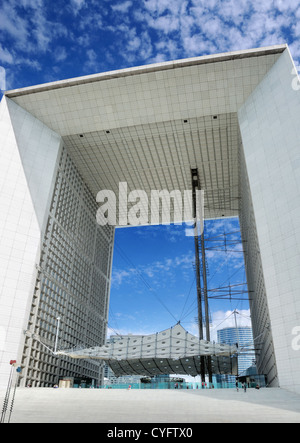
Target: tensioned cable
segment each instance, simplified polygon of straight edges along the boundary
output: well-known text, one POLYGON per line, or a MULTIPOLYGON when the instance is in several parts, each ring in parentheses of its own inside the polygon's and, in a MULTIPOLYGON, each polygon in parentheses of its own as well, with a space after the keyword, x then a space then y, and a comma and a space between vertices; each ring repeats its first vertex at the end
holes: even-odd
POLYGON ((226 317, 224 317, 226 318, 222 320, 218 325, 214 326, 211 330, 213 330, 217 328, 229 318, 233 315, 234 311, 232 312, 226 317))
MULTIPOLYGON (((221 269, 226 265, 228 270, 228 262, 231 258, 234 255, 232 254, 236 251, 231 251, 229 254, 224 251, 225 252, 227 256, 226 258, 226 262, 225 264, 223 263, 217 267, 214 273, 210 278, 208 282, 208 284, 212 281, 213 277, 217 274, 220 269, 221 269)), ((229 279, 234 275, 233 273, 233 275, 229 277, 229 279)), ((230 232, 229 234, 225 234, 227 235, 231 234, 230 232)), ((243 265, 240 267, 244 266, 244 262, 243 265)), ((223 285, 222 283, 221 287, 223 285)), ((224 235, 223 233, 222 235, 224 235)))
POLYGON ((176 323, 178 323, 178 321, 169 309, 165 304, 160 298, 156 292, 152 287, 147 281, 131 260, 129 258, 119 245, 118 246, 115 242, 115 245, 119 251, 120 255, 124 257, 121 257, 131 265, 134 269, 136 273, 142 281, 148 290, 152 293, 171 316, 172 316, 176 323))
POLYGON ((118 335, 120 337, 124 337, 116 331, 109 323, 107 323, 108 327, 113 331, 114 331, 116 335, 118 335))
MULTIPOLYGON (((223 282, 220 286, 221 287, 226 283, 237 273, 244 267, 244 262, 236 271, 223 282)), ((245 284, 246 286, 246 283, 245 284)))
MULTIPOLYGON (((119 331, 120 328, 118 324, 117 317, 113 311, 114 310, 110 307, 112 306, 109 307, 109 311, 110 317, 112 314, 113 318, 114 319, 110 319, 113 320, 116 325, 116 327, 119 331)), ((114 329, 111 326, 109 327, 112 329, 114 329)))
MULTIPOLYGON (((189 315, 197 308, 194 306, 197 300, 194 300, 190 306, 190 310, 185 316, 181 318, 181 322, 183 320, 189 315)), ((243 263, 240 268, 239 268, 230 276, 219 286, 223 286, 225 282, 226 282, 232 278, 236 273, 240 271, 240 270, 244 265, 243 263)), ((211 278, 209 281, 210 282, 211 278)))
POLYGON ((196 277, 194 274, 194 278, 192 283, 188 294, 182 310, 180 317, 180 322, 183 316, 184 311, 186 307, 186 305, 190 296, 192 289, 195 283, 196 277))
MULTIPOLYGON (((181 313, 180 320, 182 320, 187 317, 190 313, 192 313, 195 308, 194 309, 194 304, 197 302, 195 301, 194 300, 190 306, 190 310, 191 309, 183 318, 183 312, 181 313), (193 305, 193 309, 192 307, 193 305)), ((208 285, 212 280, 215 275, 216 275, 219 270, 220 269, 224 267, 224 263, 221 264, 221 265, 217 267, 214 273, 210 278, 208 282, 208 285)), ((228 269, 228 262, 231 257, 233 254, 231 251, 227 256, 226 261, 227 267, 228 269)), ((244 265, 244 263, 240 268, 229 277, 228 280, 232 278, 244 265)), ((239 231, 235 231, 232 233, 226 233, 226 235, 232 235, 230 234, 241 232, 239 231)), ((220 237, 223 237, 224 234, 221 234, 220 237)), ((187 301, 186 302, 184 308, 185 309, 187 301)))

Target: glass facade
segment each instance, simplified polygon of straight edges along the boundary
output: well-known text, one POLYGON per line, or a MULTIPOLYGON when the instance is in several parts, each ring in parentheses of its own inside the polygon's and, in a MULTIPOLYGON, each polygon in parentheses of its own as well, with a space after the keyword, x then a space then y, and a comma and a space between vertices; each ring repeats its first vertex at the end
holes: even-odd
POLYGON ((26 337, 22 362, 22 385, 40 386, 45 387, 55 385, 62 377, 73 377, 85 380, 93 380, 97 384, 101 384, 102 374, 102 366, 99 362, 74 360, 67 357, 57 357, 48 352, 46 346, 53 350, 56 337, 59 317, 60 321, 58 349, 76 346, 89 347, 105 343, 109 295, 111 258, 113 245, 113 228, 109 226, 101 227, 96 222, 96 201, 79 174, 73 162, 64 147, 61 155, 45 234, 42 246, 41 256, 26 337))
MULTIPOLYGON (((255 360, 255 353, 253 350, 254 343, 253 342, 253 335, 251 327, 228 327, 217 331, 218 342, 221 343, 234 344, 238 344, 239 349, 241 353, 238 357, 238 374, 240 374, 253 365, 253 361, 255 360)), ((228 375, 217 375, 217 382, 221 382, 234 383, 236 377, 228 375)))

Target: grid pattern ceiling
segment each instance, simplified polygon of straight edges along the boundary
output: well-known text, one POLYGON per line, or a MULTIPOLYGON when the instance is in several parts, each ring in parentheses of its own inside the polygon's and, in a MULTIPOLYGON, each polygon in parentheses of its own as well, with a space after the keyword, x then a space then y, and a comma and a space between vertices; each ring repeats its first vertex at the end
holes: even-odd
MULTIPOLYGON (((79 171, 95 196, 100 190, 113 190, 118 197, 120 182, 128 182, 128 193, 134 190, 142 190, 147 193, 149 206, 151 190, 167 191, 179 190, 183 196, 183 190, 191 190, 191 168, 198 168, 201 187, 204 191, 205 218, 214 218, 237 215, 238 201, 238 150, 241 142, 237 117, 236 113, 231 113, 143 125, 114 129, 110 131, 100 131, 82 134, 71 135, 63 137, 64 143, 79 171)), ((150 206, 147 210, 150 222, 150 206)))

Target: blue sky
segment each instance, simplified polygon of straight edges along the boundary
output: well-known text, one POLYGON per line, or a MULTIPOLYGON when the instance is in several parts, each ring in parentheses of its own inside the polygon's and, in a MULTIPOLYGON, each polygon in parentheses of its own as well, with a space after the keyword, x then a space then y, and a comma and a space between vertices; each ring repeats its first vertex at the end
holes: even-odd
MULTIPOLYGON (((288 43, 296 64, 300 66, 300 0, 220 0, 139 0, 100 0, 1 0, 0 5, 0 89, 12 89, 90 74, 177 59, 278 44, 288 43)), ((184 230, 179 227, 149 227, 117 230, 112 283, 110 325, 121 333, 133 332, 150 333, 169 327, 183 317, 183 325, 192 332, 197 332, 194 319, 197 314, 193 264, 194 260, 193 238, 185 237, 184 230)), ((229 283, 245 281, 244 270, 236 272, 242 265, 242 253, 234 253, 226 256, 221 252, 209 251, 210 288, 223 284, 235 272, 229 283)), ((246 315, 248 307, 243 303, 211 301, 212 324, 214 329, 221 322, 223 327, 231 310, 237 307, 246 315)), ((214 223, 207 222, 208 234, 224 232, 224 226, 218 221, 214 223)), ((225 230, 237 229, 237 220, 225 220, 225 230)))
POLYGON ((261 1, 235 0, 137 0, 100 0, 0 0, 0 65, 5 69, 6 89, 12 89, 56 80, 151 63, 196 56, 284 43, 288 43, 298 65, 300 60, 300 5, 298 0, 265 0, 261 1))
MULTIPOLYGON (((181 321, 182 325, 190 332, 198 335, 198 329, 195 319, 197 315, 197 307, 195 269, 195 251, 194 238, 185 235, 185 224, 181 226, 171 225, 161 226, 133 227, 116 229, 113 267, 109 324, 112 333, 126 334, 128 333, 145 334, 163 330, 181 321)), ((237 218, 205 221, 206 255, 208 266, 208 286, 210 290, 231 285, 244 285, 235 287, 236 290, 247 290, 242 247, 240 240, 239 223, 237 218), (224 234, 226 232, 227 246, 225 251, 224 234)), ((246 294, 241 296, 244 300, 211 299, 209 303, 210 309, 211 332, 212 338, 216 338, 217 327, 234 326, 234 319, 230 314, 235 308, 245 316, 238 319, 239 325, 249 325, 249 305, 246 294)), ((218 293, 209 292, 214 297, 218 293)), ((231 298, 241 298, 237 294, 231 298)))

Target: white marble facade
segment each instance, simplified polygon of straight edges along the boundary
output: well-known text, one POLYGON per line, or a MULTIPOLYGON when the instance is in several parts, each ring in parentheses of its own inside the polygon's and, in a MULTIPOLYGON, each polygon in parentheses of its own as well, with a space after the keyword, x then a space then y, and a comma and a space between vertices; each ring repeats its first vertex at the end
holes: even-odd
POLYGON ((290 53, 286 49, 238 112, 239 121, 255 219, 263 273, 277 368, 279 386, 300 391, 300 355, 295 334, 299 334, 300 316, 300 154, 300 91, 295 82, 296 71, 290 53))
POLYGON ((1 190, 0 195, 1 214, 0 223, 0 367, 0 387, 6 387, 10 368, 9 362, 16 359, 20 365, 23 348, 24 338, 24 331, 27 326, 34 288, 37 269, 36 266, 39 262, 42 235, 45 228, 46 216, 51 197, 55 176, 57 159, 60 151, 61 138, 37 119, 9 99, 4 97, 1 102, 0 111, 0 186, 1 190))

